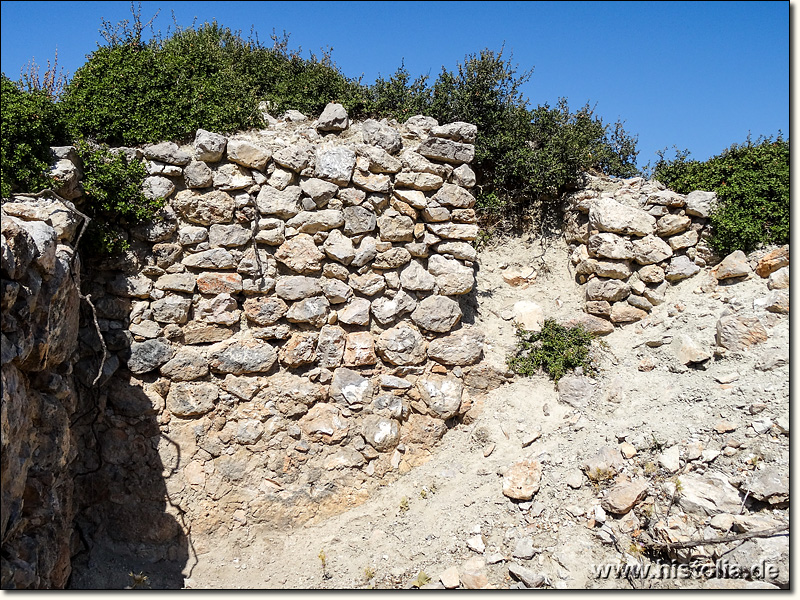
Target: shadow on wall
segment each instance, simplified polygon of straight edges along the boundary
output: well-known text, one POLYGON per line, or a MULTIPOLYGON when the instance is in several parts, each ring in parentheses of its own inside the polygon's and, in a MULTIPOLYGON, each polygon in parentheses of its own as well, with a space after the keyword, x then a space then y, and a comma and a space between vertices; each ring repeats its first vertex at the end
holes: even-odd
MULTIPOLYGON (((162 435, 158 420, 160 409, 157 394, 148 394, 148 386, 156 380, 136 379, 125 369, 116 370, 119 364, 115 355, 107 359, 101 380, 93 387, 103 353, 89 310, 83 310, 80 346, 82 356, 75 368, 79 402, 72 428, 81 454, 74 466, 76 513, 71 577, 68 584, 70 589, 121 589, 125 588, 180 589, 190 574, 188 568, 191 546, 180 509, 168 503, 167 477, 182 466, 179 446, 162 435), (164 465, 158 450, 166 444, 172 446, 175 452, 162 452, 175 463, 164 465)), ((110 329, 102 334, 109 351, 123 351, 127 343, 121 330, 110 329)), ((107 322, 101 318, 99 322, 102 330, 107 322)))

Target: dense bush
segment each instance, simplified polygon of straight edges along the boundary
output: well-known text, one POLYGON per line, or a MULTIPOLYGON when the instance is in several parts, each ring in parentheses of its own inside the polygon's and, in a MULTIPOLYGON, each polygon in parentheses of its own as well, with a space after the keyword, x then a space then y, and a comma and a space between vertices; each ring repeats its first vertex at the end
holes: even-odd
POLYGON ((573 114, 564 99, 556 107, 540 106, 531 111, 519 88, 531 78, 532 71, 518 74, 515 66, 500 53, 486 50, 470 55, 453 71, 443 69, 432 85, 426 75, 413 80, 403 65, 388 80, 380 77, 370 86, 344 76, 327 53, 305 59, 289 48, 287 36, 272 35, 272 46, 263 45, 256 36, 246 40, 238 33, 214 23, 179 29, 165 40, 158 35, 145 44, 141 39, 141 23, 135 19, 134 26, 115 30, 106 24, 106 41, 76 73, 65 94, 64 104, 75 133, 113 144, 128 144, 190 138, 198 127, 227 133, 261 124, 258 103, 264 100, 275 115, 292 108, 311 115, 319 114, 329 101, 343 104, 353 118, 388 117, 403 122, 415 113, 433 116, 441 123, 464 120, 478 125, 475 161, 479 210, 504 214, 544 203, 548 213, 556 212, 558 195, 578 183, 581 172, 594 168, 611 175, 629 176, 635 173, 636 141, 618 123, 611 129, 587 106, 573 114))
POLYGON ((88 229, 86 243, 91 252, 100 255, 111 255, 118 254, 128 249, 127 232, 133 226, 153 219, 156 213, 165 203, 163 198, 151 200, 142 193, 142 183, 147 175, 146 168, 142 160, 130 159, 122 152, 111 153, 107 147, 93 147, 82 141, 78 146, 78 151, 84 166, 83 188, 86 198, 84 209, 92 220, 88 229))
POLYGON ((261 44, 257 36, 244 37, 214 22, 177 29, 165 38, 155 33, 148 42, 141 37, 145 26, 135 11, 132 23, 104 24, 101 34, 105 40, 68 83, 59 106, 73 139, 83 138, 112 145, 135 145, 166 140, 189 141, 198 128, 226 133, 264 125, 259 105, 263 100, 275 116, 291 108, 317 116, 330 101, 344 104, 352 118, 394 118, 401 122, 416 114, 428 114, 443 123, 467 121, 478 125, 475 160, 477 208, 484 219, 520 226, 519 216, 534 207, 539 218, 556 217, 560 193, 578 185, 582 171, 595 169, 611 175, 628 176, 635 173, 636 141, 618 123, 611 129, 587 106, 573 113, 564 99, 553 108, 545 104, 532 109, 520 90, 533 72, 518 73, 515 66, 499 52, 486 50, 470 55, 452 71, 444 68, 432 84, 426 75, 413 80, 403 64, 390 79, 378 78, 371 86, 346 77, 332 61, 330 51, 304 60, 298 50, 290 50, 287 36, 272 35, 272 45, 261 44))
POLYGON ((371 101, 368 107, 375 117, 388 116, 403 121, 412 115, 420 113, 435 117, 440 123, 467 121, 477 125, 476 154, 472 166, 477 176, 477 206, 485 216, 519 216, 520 209, 538 208, 538 218, 555 217, 558 207, 558 197, 565 191, 578 185, 582 171, 593 169, 612 175, 626 177, 636 174, 636 138, 627 134, 619 121, 610 130, 588 105, 573 114, 564 98, 553 108, 546 104, 531 110, 520 89, 532 77, 532 71, 518 73, 511 60, 503 58, 503 51, 482 50, 479 54, 470 54, 455 72, 443 69, 434 83, 430 86, 425 76, 412 81, 408 72, 403 66, 388 80, 380 78, 371 88, 371 101))
POLYGON ((114 145, 128 145, 190 138, 199 127, 225 133, 261 124, 257 106, 256 92, 238 69, 238 64, 248 52, 246 44, 229 30, 211 24, 199 29, 180 30, 167 40, 143 44, 134 38, 99 47, 76 73, 66 88, 63 101, 66 116, 75 136, 83 136, 114 145))
POLYGON ((526 376, 536 375, 541 368, 556 382, 571 370, 581 367, 586 375, 596 375, 596 369, 590 355, 591 343, 594 337, 581 326, 567 328, 548 318, 544 323, 541 331, 536 333, 522 329, 517 330, 518 341, 514 352, 507 360, 508 365, 515 373, 526 376))
POLYGON ((26 91, 3 74, 1 95, 2 113, 2 132, 1 189, 3 198, 8 198, 13 191, 36 192, 51 186, 51 181, 46 174, 51 160, 50 147, 65 143, 66 134, 58 105, 47 91, 42 89, 26 91))
POLYGON ((719 205, 710 217, 714 232, 710 244, 723 255, 738 249, 749 252, 762 245, 789 243, 790 213, 789 141, 778 135, 777 139, 763 137, 754 142, 748 138, 745 144, 733 145, 717 156, 703 162, 688 159, 689 152, 677 152, 673 160, 666 160, 663 152, 659 152, 659 160, 654 169, 654 178, 680 193, 688 193, 694 190, 715 191, 719 199, 719 205))
POLYGON ((329 53, 319 58, 313 55, 306 61, 288 48, 288 38, 273 36, 273 47, 267 47, 256 39, 244 39, 240 34, 213 22, 197 27, 180 28, 166 39, 156 36, 147 43, 142 42, 140 26, 107 35, 108 45, 99 47, 76 73, 65 92, 64 105, 74 134, 85 136, 110 144, 136 144, 168 140, 189 140, 198 128, 227 133, 263 125, 259 104, 263 99, 278 115, 290 108, 309 114, 319 114, 330 101, 340 102, 355 113, 363 113, 368 93, 358 82, 345 78, 331 61, 329 53))

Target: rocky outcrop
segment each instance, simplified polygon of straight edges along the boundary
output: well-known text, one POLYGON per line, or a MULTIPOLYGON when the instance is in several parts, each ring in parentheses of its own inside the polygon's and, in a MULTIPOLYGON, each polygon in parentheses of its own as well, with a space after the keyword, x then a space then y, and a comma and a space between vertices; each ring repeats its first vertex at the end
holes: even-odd
POLYGON ((72 358, 78 341, 80 264, 72 246, 80 219, 67 205, 57 200, 30 200, 19 202, 7 202, 1 209, 2 234, 0 238, 2 302, 2 437, 0 524, 3 551, 0 560, 0 584, 4 589, 65 587, 70 573, 71 544, 75 511, 74 485, 70 470, 78 452, 70 427, 78 402, 72 375, 72 358))

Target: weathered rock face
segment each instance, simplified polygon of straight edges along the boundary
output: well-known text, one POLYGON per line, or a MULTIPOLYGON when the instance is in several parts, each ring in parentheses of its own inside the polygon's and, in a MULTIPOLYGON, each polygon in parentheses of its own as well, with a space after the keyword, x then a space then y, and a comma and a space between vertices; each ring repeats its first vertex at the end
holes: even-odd
MULTIPOLYGON (((12 201, 2 206, 0 252, 2 259, 2 349, 0 442, 2 459, 0 463, 0 528, 3 532, 3 555, 0 559, 0 588, 64 588, 70 574, 71 537, 77 508, 74 501, 74 483, 70 470, 78 452, 69 426, 79 403, 72 374, 72 357, 78 343, 80 264, 71 247, 81 218, 61 202, 41 200, 31 203, 12 201)), ((89 378, 97 376, 96 368, 89 378)))

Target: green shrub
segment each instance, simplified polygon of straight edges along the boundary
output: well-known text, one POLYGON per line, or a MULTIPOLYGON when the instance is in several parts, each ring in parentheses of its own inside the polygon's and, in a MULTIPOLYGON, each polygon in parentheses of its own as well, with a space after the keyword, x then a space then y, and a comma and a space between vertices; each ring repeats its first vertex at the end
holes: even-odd
POLYGON ((113 145, 131 145, 169 140, 188 140, 199 127, 224 133, 261 125, 256 92, 236 66, 248 51, 245 43, 228 29, 220 27, 214 23, 195 29, 180 30, 166 41, 153 41, 145 45, 132 40, 98 48, 75 74, 65 91, 63 103, 73 134, 113 145))
POLYGON ((550 319, 544 321, 541 331, 536 333, 522 329, 517 330, 518 341, 514 352, 507 360, 508 366, 517 374, 529 376, 539 373, 540 367, 556 382, 569 371, 581 366, 587 375, 597 374, 589 353, 594 336, 580 326, 567 328, 550 319))
POLYGON ((414 114, 429 114, 442 124, 464 120, 478 126, 473 167, 476 174, 477 210, 484 224, 501 230, 526 224, 521 217, 555 221, 560 209, 559 196, 580 184, 581 172, 593 169, 615 176, 635 175, 636 141, 618 122, 612 127, 604 123, 588 105, 573 113, 564 98, 553 107, 545 104, 532 109, 520 89, 531 79, 532 71, 520 72, 502 53, 486 50, 468 56, 453 71, 443 68, 434 82, 424 75, 413 80, 403 64, 388 80, 380 77, 371 86, 346 77, 331 59, 331 50, 306 58, 288 46, 288 36, 271 35, 272 46, 264 45, 253 34, 248 38, 214 22, 182 28, 163 38, 160 33, 145 42, 141 34, 146 25, 135 10, 132 22, 124 21, 114 26, 104 21, 101 33, 105 41, 76 72, 59 103, 73 138, 84 138, 113 145, 134 145, 166 140, 189 141, 198 128, 227 133, 263 125, 259 102, 264 101, 275 116, 291 108, 317 116, 330 101, 343 104, 352 118, 389 117, 402 122, 414 114))
POLYGON ((715 191, 719 200, 718 208, 711 215, 712 232, 711 245, 723 255, 739 249, 747 253, 763 245, 789 243, 790 215, 789 141, 778 135, 777 139, 761 137, 754 144, 749 138, 743 145, 733 145, 717 156, 703 162, 688 159, 689 151, 677 152, 674 160, 665 159, 663 151, 659 153, 659 160, 654 169, 654 177, 676 192, 685 194, 695 190, 715 191))
POLYGON ((557 217, 560 194, 579 185, 582 172, 592 169, 614 176, 629 177, 638 173, 635 163, 637 138, 627 133, 619 121, 610 129, 588 106, 572 113, 565 98, 554 107, 545 104, 531 110, 520 88, 532 78, 532 70, 520 73, 510 60, 503 57, 503 51, 496 52, 487 49, 467 56, 454 72, 443 68, 432 87, 424 76, 412 81, 403 65, 390 80, 379 79, 371 88, 371 110, 375 116, 390 116, 402 122, 410 116, 420 113, 435 117, 441 124, 462 120, 475 124, 478 130, 472 167, 476 173, 477 207, 485 219, 513 215, 531 207, 538 208, 539 218, 557 217))
POLYGON ((636 138, 628 135, 619 122, 611 129, 587 106, 573 114, 564 99, 553 109, 545 104, 531 111, 520 89, 532 77, 532 71, 521 72, 499 52, 486 50, 470 55, 453 71, 444 68, 432 84, 426 75, 413 80, 403 64, 388 80, 380 77, 370 86, 344 76, 331 58, 331 50, 303 59, 299 50, 290 50, 287 35, 271 35, 272 46, 263 45, 255 35, 247 38, 215 23, 179 28, 165 40, 159 34, 145 44, 140 37, 143 26, 136 13, 132 24, 104 25, 105 46, 98 47, 67 87, 63 102, 74 134, 113 144, 136 144, 170 139, 187 140, 199 127, 224 133, 260 125, 259 101, 266 100, 273 115, 292 109, 317 116, 330 101, 343 104, 352 118, 387 117, 403 122, 415 114, 428 114, 443 124, 459 120, 474 123, 478 128, 473 166, 477 180, 477 206, 481 215, 506 215, 534 207, 550 217, 558 213, 558 195, 579 184, 581 172, 594 168, 610 175, 627 176, 635 174, 636 138))
POLYGON ((157 211, 164 206, 165 202, 162 198, 150 200, 142 193, 142 184, 147 175, 146 168, 141 160, 129 160, 127 156, 121 152, 113 153, 106 147, 92 148, 85 142, 80 142, 77 147, 84 166, 83 186, 85 195, 84 211, 92 220, 86 236, 86 244, 90 252, 103 256, 118 254, 128 249, 127 234, 131 227, 153 219, 157 211))
POLYGON ((258 97, 268 102, 271 111, 277 116, 290 109, 297 110, 307 115, 319 115, 328 103, 337 102, 343 105, 352 117, 359 117, 366 114, 369 98, 368 89, 357 80, 353 80, 344 76, 331 58, 331 49, 326 50, 320 57, 312 53, 308 59, 303 59, 299 50, 289 50, 288 35, 278 36, 273 33, 271 37, 273 43, 272 47, 264 46, 256 39, 250 43, 250 49, 238 67, 253 86, 258 97))
POLYGON ((49 93, 42 89, 26 91, 2 73, 2 133, 1 190, 3 198, 7 198, 14 192, 37 192, 50 187, 51 181, 47 174, 51 159, 50 147, 65 143, 66 133, 59 108, 49 93))

